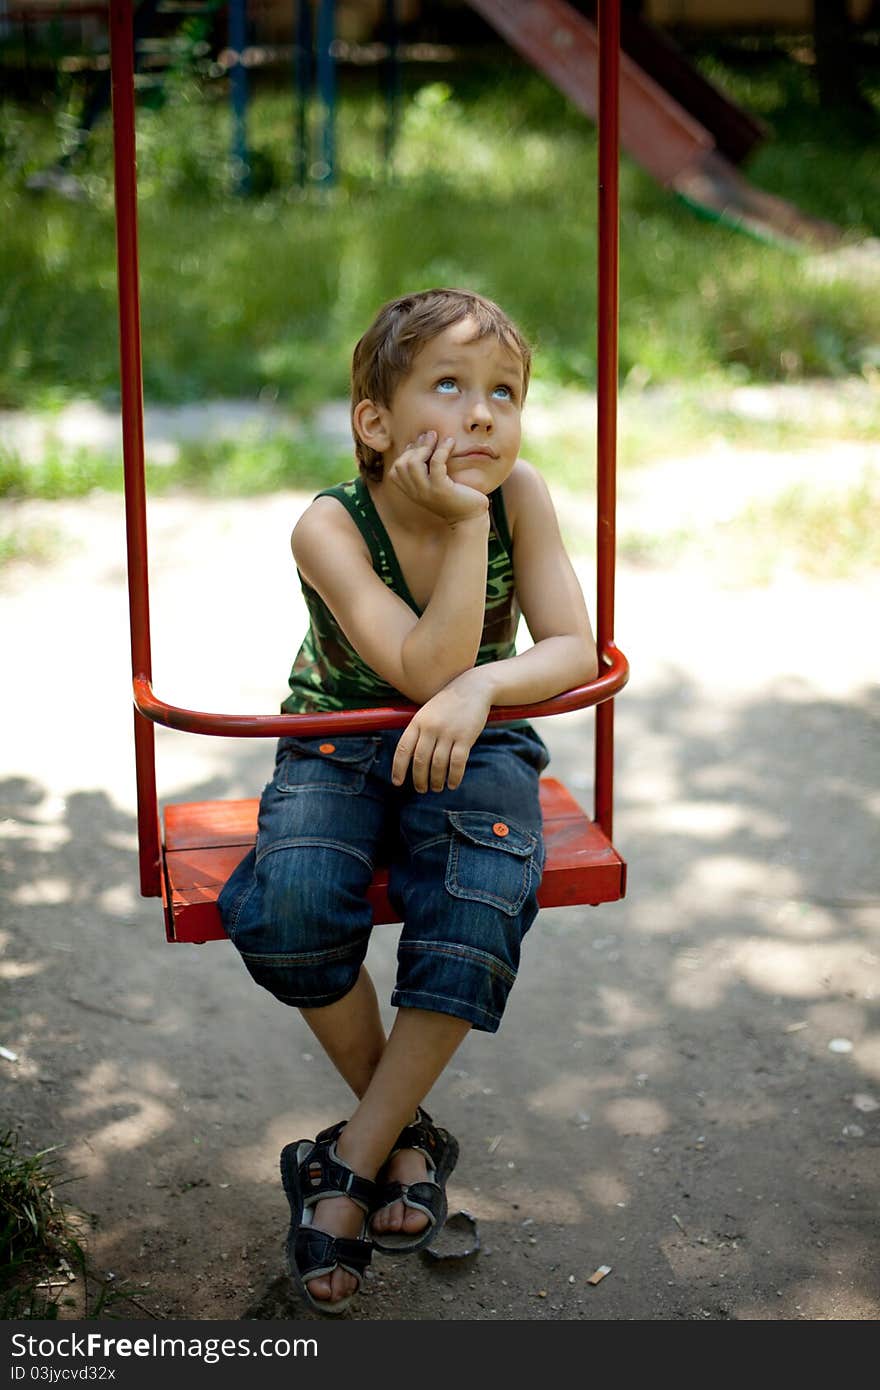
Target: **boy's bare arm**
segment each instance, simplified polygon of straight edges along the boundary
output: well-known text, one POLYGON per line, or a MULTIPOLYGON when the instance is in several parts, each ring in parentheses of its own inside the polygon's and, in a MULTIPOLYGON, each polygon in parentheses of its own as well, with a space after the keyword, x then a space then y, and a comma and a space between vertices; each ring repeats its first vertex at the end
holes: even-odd
POLYGON ((420 791, 458 787, 464 775, 470 749, 482 730, 491 706, 536 702, 593 679, 598 669, 596 649, 580 586, 564 548, 549 492, 537 471, 520 460, 505 487, 515 519, 513 534, 516 588, 535 646, 521 655, 473 667, 452 680, 414 716, 398 743, 393 768, 394 781, 401 784, 411 763, 414 787, 420 791))
POLYGON ((478 653, 484 624, 490 514, 488 497, 474 489, 452 482, 445 465, 455 443, 452 437, 438 442, 433 430, 424 437, 426 442, 409 448, 388 468, 388 482, 448 526, 445 553, 431 596, 422 616, 404 640, 401 658, 409 688, 419 692, 411 697, 419 703, 429 699, 453 678, 473 666, 478 653))
POLYGON ((421 705, 474 663, 479 647, 484 617, 489 522, 488 501, 483 495, 448 480, 442 455, 429 474, 424 465, 431 446, 406 451, 394 465, 399 487, 445 520, 449 531, 444 557, 430 601, 420 617, 376 575, 367 549, 353 522, 333 499, 317 498, 293 530, 292 549, 300 572, 329 606, 348 639, 369 666, 412 701, 421 705))
POLYGON ((598 671, 597 650, 581 588, 563 543, 549 490, 539 472, 521 459, 505 487, 515 519, 513 534, 516 591, 534 646, 523 654, 476 668, 473 674, 485 682, 493 706, 537 702, 594 679, 598 671))

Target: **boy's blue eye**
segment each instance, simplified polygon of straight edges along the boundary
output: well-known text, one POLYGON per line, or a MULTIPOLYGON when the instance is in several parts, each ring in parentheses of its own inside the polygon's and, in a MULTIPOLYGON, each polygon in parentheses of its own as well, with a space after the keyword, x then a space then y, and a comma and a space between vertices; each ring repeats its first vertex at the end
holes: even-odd
MULTIPOLYGON (((444 394, 449 394, 458 390, 459 386, 457 378, 447 377, 437 381, 434 390, 444 394)), ((514 389, 509 386, 500 384, 492 389, 492 395, 508 401, 513 401, 515 397, 514 389)))

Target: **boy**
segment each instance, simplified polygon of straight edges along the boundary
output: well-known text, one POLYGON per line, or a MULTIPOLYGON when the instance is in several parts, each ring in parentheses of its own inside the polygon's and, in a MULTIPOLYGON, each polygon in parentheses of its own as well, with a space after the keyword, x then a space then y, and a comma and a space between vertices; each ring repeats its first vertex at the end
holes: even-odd
POLYGON ((458 1143, 418 1107, 471 1027, 495 1032, 518 964, 521 938, 534 919, 543 859, 538 781, 549 755, 527 722, 485 725, 491 706, 536 702, 595 678, 598 658, 580 587, 564 549, 549 493, 536 470, 518 457, 531 354, 520 333, 498 306, 476 294, 439 288, 385 304, 355 350, 352 369, 352 420, 360 477, 317 496, 295 527, 291 544, 310 615, 310 628, 291 673, 287 712, 382 706, 408 699, 420 707, 402 734, 279 741, 275 777, 262 796, 257 845, 220 895, 224 924, 254 978, 282 1001, 297 1007, 360 1102, 348 1121, 284 1149, 280 1166, 292 1213, 287 1255, 293 1280, 313 1307, 335 1314, 356 1294, 373 1246, 396 1254, 427 1245, 446 1218, 445 1182, 457 1159, 458 1143), (386 1040, 372 983, 362 964, 372 923, 365 892, 380 857, 391 858, 389 894, 402 917, 394 1026, 386 1040), (513 640, 521 608, 535 645, 517 657, 513 640))

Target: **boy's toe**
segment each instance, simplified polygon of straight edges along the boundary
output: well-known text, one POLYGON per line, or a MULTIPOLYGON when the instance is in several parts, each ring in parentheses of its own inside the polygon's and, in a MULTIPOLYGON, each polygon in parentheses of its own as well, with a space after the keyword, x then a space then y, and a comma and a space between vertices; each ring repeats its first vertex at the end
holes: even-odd
POLYGON ((402 1202, 398 1201, 386 1209, 387 1224, 385 1229, 391 1232, 395 1232, 401 1230, 404 1209, 402 1202))
POLYGON ((374 1219, 375 1228, 380 1232, 399 1232, 404 1228, 406 1209, 402 1201, 398 1200, 383 1208, 374 1219))
POLYGON ((416 1234, 422 1231, 428 1223, 428 1217, 422 1212, 417 1211, 410 1208, 406 1208, 403 1215, 402 1228, 407 1234, 416 1234))
POLYGON ((329 1274, 318 1276, 308 1282, 309 1292, 314 1299, 330 1303, 337 1302, 353 1293, 356 1287, 356 1280, 346 1271, 337 1268, 329 1274))
POLYGON ((336 1302, 351 1295, 357 1287, 357 1282, 352 1275, 342 1269, 336 1269, 331 1276, 331 1285, 332 1301, 336 1302))
POLYGON ((422 1231, 427 1223, 427 1217, 421 1212, 409 1208, 401 1201, 396 1201, 376 1214, 373 1219, 373 1229, 377 1234, 394 1233, 416 1234, 422 1231))
POLYGON ((316 1277, 308 1282, 308 1288, 309 1292, 313 1298, 321 1300, 330 1300, 332 1295, 331 1286, 331 1275, 322 1275, 316 1277))

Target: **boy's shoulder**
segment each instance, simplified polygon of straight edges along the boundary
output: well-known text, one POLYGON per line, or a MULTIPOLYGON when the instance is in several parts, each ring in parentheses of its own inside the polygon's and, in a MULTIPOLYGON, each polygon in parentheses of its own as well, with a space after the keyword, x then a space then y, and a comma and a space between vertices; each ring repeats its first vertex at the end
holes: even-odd
POLYGON ((352 479, 329 487, 314 495, 301 514, 298 524, 308 518, 310 524, 314 524, 316 519, 337 518, 341 520, 350 515, 352 510, 360 510, 362 506, 362 486, 358 479, 352 479))
POLYGON ((512 536, 518 516, 527 516, 532 508, 551 505, 549 490, 543 477, 536 467, 523 458, 518 458, 511 472, 502 485, 505 507, 512 536))
POLYGON ((362 550, 367 550, 362 535, 339 492, 355 496, 356 484, 352 482, 340 485, 331 492, 316 495, 299 517, 293 529, 291 543, 295 558, 299 559, 316 546, 333 545, 338 542, 351 544, 362 550))

